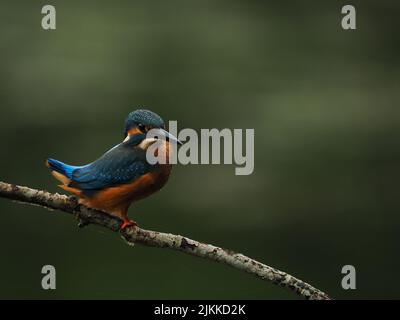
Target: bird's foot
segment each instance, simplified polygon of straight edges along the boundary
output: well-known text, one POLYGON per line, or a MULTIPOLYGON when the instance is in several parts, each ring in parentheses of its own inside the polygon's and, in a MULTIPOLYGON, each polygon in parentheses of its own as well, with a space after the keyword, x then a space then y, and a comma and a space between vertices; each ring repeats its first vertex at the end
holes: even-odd
POLYGON ((138 225, 135 221, 127 219, 125 219, 121 225, 120 228, 120 230, 123 230, 130 226, 138 226, 138 225))

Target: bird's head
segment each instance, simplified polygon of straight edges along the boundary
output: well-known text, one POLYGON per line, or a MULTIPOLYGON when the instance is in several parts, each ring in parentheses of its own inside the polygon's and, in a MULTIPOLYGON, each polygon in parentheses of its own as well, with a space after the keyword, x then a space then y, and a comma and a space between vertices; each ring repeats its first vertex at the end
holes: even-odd
POLYGON ((132 135, 133 134, 142 133, 146 134, 150 130, 156 128, 160 128, 165 129, 165 124, 163 120, 160 116, 153 112, 149 110, 142 109, 138 109, 129 113, 125 121, 125 133, 124 131, 125 138, 128 134, 132 135))
POLYGON ((153 112, 149 110, 143 109, 138 109, 128 114, 128 116, 125 121, 125 132, 124 130, 125 141, 128 141, 132 136, 139 135, 143 136, 143 145, 147 148, 151 144, 160 139, 182 144, 177 138, 165 130, 165 125, 164 121, 160 116, 153 112), (151 133, 148 138, 148 133, 151 133))

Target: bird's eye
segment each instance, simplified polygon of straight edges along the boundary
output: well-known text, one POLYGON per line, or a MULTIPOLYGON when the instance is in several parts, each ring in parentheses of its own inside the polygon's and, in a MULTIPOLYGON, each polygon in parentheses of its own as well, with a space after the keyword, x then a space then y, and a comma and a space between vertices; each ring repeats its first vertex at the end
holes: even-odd
POLYGON ((145 133, 147 131, 146 128, 143 124, 138 124, 138 127, 141 132, 145 133))

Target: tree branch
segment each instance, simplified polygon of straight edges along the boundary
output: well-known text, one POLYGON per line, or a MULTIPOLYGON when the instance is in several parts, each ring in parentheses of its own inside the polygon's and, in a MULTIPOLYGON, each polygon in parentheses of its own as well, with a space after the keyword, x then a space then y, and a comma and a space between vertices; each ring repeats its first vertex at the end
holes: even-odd
MULTIPOLYGON (((328 300, 330 299, 327 294, 300 280, 286 273, 261 263, 242 254, 238 253, 208 244, 203 243, 178 235, 146 230, 136 227, 129 227, 120 233, 127 243, 131 245, 135 243, 147 246, 173 249, 199 257, 205 258, 219 262, 254 275, 263 280, 270 281, 288 289, 307 299, 328 300)), ((52 210, 60 210, 75 215, 79 222, 80 227, 90 224, 94 224, 105 227, 113 231, 118 231, 121 224, 122 220, 107 213, 91 209, 79 204, 76 198, 72 196, 61 195, 57 193, 53 194, 46 191, 33 189, 26 187, 0 182, 0 197, 6 198, 31 205, 37 205, 52 210)))

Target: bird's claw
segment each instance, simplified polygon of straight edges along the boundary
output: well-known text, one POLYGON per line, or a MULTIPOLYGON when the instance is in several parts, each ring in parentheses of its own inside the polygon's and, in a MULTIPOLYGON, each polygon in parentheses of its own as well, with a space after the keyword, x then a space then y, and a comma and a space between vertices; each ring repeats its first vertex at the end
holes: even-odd
POLYGON ((120 228, 120 230, 123 230, 127 228, 127 227, 134 226, 138 226, 138 225, 135 221, 127 219, 125 219, 121 225, 120 228))

